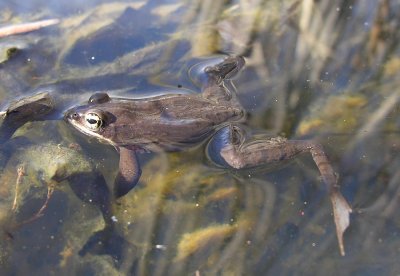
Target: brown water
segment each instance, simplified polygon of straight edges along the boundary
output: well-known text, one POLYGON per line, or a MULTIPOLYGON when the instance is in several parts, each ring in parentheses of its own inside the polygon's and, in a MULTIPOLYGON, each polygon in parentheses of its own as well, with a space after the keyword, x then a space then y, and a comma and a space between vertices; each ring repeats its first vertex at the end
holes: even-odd
POLYGON ((6 25, 59 17, 61 23, 33 32, 0 38, 0 97, 3 108, 13 100, 40 91, 50 91, 60 97, 60 110, 50 120, 28 123, 17 131, 11 140, 1 146, 0 207, 0 275, 103 275, 277 275, 310 274, 399 275, 400 232, 399 201, 400 190, 399 155, 400 47, 399 42, 400 6, 398 1, 228 1, 133 1, 126 2, 86 1, 84 5, 75 1, 14 1, 0 3, 0 24, 6 25), (249 114, 248 127, 263 133, 285 136, 290 139, 316 139, 322 144, 339 177, 342 192, 354 208, 350 227, 344 235, 346 256, 339 255, 330 203, 315 166, 307 154, 280 168, 263 171, 236 172, 219 169, 208 162, 202 146, 188 152, 140 155, 143 174, 137 187, 122 199, 109 205, 108 196, 117 170, 118 156, 114 149, 78 135, 61 120, 62 110, 87 100, 93 91, 105 91, 118 96, 139 96, 179 90, 196 90, 187 72, 200 58, 220 53, 234 53, 246 56, 247 67, 234 82, 240 99, 249 114), (104 228, 104 217, 113 221, 113 230, 95 233, 104 228), (18 168, 24 168, 25 173, 18 178, 18 168))

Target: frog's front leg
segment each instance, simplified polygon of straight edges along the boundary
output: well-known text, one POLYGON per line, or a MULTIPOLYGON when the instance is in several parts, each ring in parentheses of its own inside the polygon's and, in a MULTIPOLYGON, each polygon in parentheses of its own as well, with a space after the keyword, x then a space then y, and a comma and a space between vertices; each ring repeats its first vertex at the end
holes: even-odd
POLYGON ((126 194, 135 187, 140 177, 141 173, 141 169, 135 151, 133 150, 121 147, 119 149, 120 156, 119 165, 119 171, 115 180, 114 187, 114 197, 118 198, 126 194))
POLYGON ((341 254, 344 255, 343 237, 343 233, 349 224, 349 214, 353 211, 340 191, 336 175, 327 158, 320 143, 310 140, 289 140, 278 137, 278 138, 254 140, 247 142, 245 138, 245 132, 239 125, 230 125, 219 130, 210 142, 207 150, 210 157, 217 163, 224 166, 228 166, 237 169, 249 168, 271 163, 275 163, 292 159, 299 154, 306 152, 310 153, 322 177, 323 182, 328 186, 333 209, 337 235, 341 254))

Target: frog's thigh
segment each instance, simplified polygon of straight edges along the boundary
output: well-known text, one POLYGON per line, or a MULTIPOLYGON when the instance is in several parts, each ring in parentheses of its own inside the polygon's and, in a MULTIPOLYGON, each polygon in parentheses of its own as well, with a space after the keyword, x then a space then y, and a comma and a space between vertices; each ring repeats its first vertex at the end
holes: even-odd
POLYGON ((140 177, 141 173, 140 165, 139 165, 135 151, 120 147, 120 152, 119 171, 115 180, 114 187, 114 196, 117 198, 122 196, 128 193, 131 189, 135 187, 140 177))

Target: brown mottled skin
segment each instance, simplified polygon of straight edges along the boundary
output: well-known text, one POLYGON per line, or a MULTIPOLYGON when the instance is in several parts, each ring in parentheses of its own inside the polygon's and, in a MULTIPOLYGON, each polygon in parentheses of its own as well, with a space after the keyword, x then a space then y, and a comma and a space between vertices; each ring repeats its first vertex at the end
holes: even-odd
POLYGON ((347 228, 349 215, 351 208, 341 194, 337 182, 337 178, 325 154, 321 145, 313 141, 288 140, 279 137, 275 138, 246 141, 243 129, 239 123, 245 119, 245 112, 236 98, 225 86, 225 82, 235 75, 244 65, 244 58, 236 56, 230 56, 215 65, 207 67, 203 70, 207 77, 202 84, 202 94, 173 94, 137 99, 110 98, 106 93, 95 93, 89 100, 88 104, 73 108, 65 113, 65 118, 70 124, 83 133, 115 146, 120 154, 119 172, 114 186, 116 198, 122 196, 130 191, 136 184, 140 177, 140 166, 137 159, 136 152, 146 150, 155 151, 164 150, 171 151, 182 150, 205 140, 210 139, 207 149, 209 155, 218 165, 239 169, 258 166, 269 163, 276 163, 293 158, 300 153, 309 152, 317 166, 324 182, 329 188, 341 252, 344 254, 342 235, 343 231, 347 228))
POLYGON ((199 143, 215 135, 214 139, 219 146, 219 156, 225 161, 223 165, 238 169, 258 166, 262 164, 281 161, 290 159, 302 152, 311 152, 314 159, 324 179, 333 188, 336 184, 336 177, 320 145, 312 141, 291 141, 280 137, 271 139, 248 142, 233 129, 240 129, 240 122, 245 119, 245 113, 235 95, 225 88, 224 81, 233 76, 244 66, 244 58, 235 56, 225 58, 222 62, 204 69, 208 79, 202 84, 202 94, 172 94, 136 99, 111 98, 105 93, 94 94, 85 105, 73 108, 67 112, 65 118, 76 128, 87 135, 97 137, 100 141, 114 145, 121 153, 119 180, 116 183, 116 195, 121 196, 130 190, 135 184, 128 181, 138 181, 140 174, 140 169, 135 153, 140 150, 157 151, 165 150, 170 151, 181 150, 199 143))
POLYGON ((107 123, 107 127, 101 128, 98 132, 101 136, 106 137, 112 141, 115 146, 122 147, 128 147, 133 145, 148 150, 176 150, 185 147, 191 146, 196 143, 202 141, 213 133, 216 126, 220 125, 228 121, 236 121, 242 118, 243 114, 242 110, 223 103, 217 103, 195 95, 179 94, 174 95, 160 96, 151 98, 134 100, 130 99, 112 99, 106 103, 92 104, 75 109, 79 112, 87 109, 94 110, 101 110, 107 123))

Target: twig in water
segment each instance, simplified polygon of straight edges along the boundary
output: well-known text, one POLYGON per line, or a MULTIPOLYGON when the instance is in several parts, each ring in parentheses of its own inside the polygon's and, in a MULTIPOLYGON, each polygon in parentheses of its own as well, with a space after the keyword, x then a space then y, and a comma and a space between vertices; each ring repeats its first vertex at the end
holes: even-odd
POLYGON ((24 165, 22 165, 18 167, 17 172, 17 177, 15 189, 15 193, 14 200, 12 208, 13 209, 11 210, 15 212, 18 206, 18 201, 17 201, 19 193, 19 187, 22 181, 22 177, 26 174, 25 173, 24 165))
POLYGON ((43 213, 48 206, 49 201, 54 191, 54 187, 49 185, 48 187, 46 200, 45 201, 44 203, 37 213, 35 214, 30 218, 20 223, 13 227, 15 229, 17 229, 24 225, 32 222, 44 215, 43 213))
POLYGON ((57 24, 61 21, 58 19, 47 19, 49 20, 44 20, 26 23, 12 25, 8 26, 0 27, 0 38, 12 35, 24 33, 29 32, 43 28, 52 25, 57 24))

